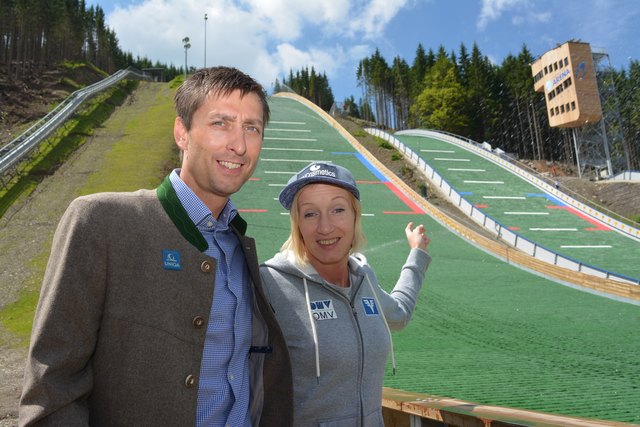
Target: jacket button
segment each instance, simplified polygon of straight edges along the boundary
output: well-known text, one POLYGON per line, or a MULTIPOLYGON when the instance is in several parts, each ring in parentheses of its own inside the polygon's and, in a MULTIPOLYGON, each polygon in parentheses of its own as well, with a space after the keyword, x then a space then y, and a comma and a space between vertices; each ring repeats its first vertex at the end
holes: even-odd
POLYGON ((212 262, 206 260, 201 263, 201 271, 205 273, 210 273, 212 270, 213 269, 212 262))
POLYGON ((189 374, 185 379, 185 386, 188 388, 192 388, 195 384, 195 379, 194 375, 189 374))
POLYGON ((192 323, 194 327, 194 328, 199 329, 203 327, 204 325, 204 320, 201 316, 197 316, 193 318, 192 323))

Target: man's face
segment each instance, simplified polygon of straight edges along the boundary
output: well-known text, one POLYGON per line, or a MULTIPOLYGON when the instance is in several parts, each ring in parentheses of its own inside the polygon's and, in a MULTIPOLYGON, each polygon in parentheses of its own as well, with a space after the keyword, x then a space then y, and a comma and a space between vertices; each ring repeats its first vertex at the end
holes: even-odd
POLYGON ((177 117, 174 126, 174 136, 177 144, 183 151, 181 178, 211 210, 216 218, 231 195, 239 190, 256 168, 261 150, 264 126, 262 105, 257 94, 249 93, 242 97, 240 91, 236 90, 227 96, 207 96, 204 102, 194 113, 191 124, 191 129, 187 132, 181 119, 177 117))

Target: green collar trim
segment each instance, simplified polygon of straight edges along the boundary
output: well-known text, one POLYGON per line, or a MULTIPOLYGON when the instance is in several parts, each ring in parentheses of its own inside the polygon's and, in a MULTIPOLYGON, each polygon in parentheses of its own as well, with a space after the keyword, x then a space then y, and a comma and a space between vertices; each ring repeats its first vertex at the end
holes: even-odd
MULTIPOLYGON (((167 176, 156 190, 157 196, 163 208, 174 224, 186 240, 196 247, 199 251, 203 252, 208 249, 208 244, 205 239, 190 218, 182 205, 168 176, 167 176)), ((247 223, 237 214, 230 224, 239 234, 244 235, 247 228, 247 223)))
POLYGON ((235 217, 232 220, 230 224, 241 236, 244 236, 246 232, 247 226, 247 222, 237 213, 235 217))

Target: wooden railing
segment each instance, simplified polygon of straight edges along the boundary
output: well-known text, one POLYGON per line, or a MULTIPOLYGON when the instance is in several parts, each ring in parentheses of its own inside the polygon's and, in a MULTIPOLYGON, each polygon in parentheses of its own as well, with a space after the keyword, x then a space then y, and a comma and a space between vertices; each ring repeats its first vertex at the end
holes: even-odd
POLYGON ((408 392, 389 388, 383 388, 383 415, 386 427, 421 427, 432 426, 477 427, 530 426, 597 427, 615 427, 632 426, 633 424, 604 420, 597 420, 566 416, 499 406, 484 405, 455 399, 408 392))

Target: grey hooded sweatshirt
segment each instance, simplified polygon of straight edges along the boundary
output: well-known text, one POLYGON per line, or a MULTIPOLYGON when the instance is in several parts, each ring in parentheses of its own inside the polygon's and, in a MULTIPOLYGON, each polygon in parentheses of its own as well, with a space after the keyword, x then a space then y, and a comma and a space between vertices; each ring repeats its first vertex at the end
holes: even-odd
POLYGON ((431 260, 430 254, 420 249, 412 249, 393 290, 388 294, 379 285, 375 275, 362 254, 354 254, 349 258, 350 288, 342 288, 328 283, 322 279, 311 265, 298 266, 291 252, 280 252, 259 267, 267 296, 271 303, 284 334, 290 354, 293 372, 294 426, 329 426, 334 427, 383 426, 381 407, 383 379, 388 353, 393 350, 390 330, 401 330, 410 321, 426 270, 431 260))

